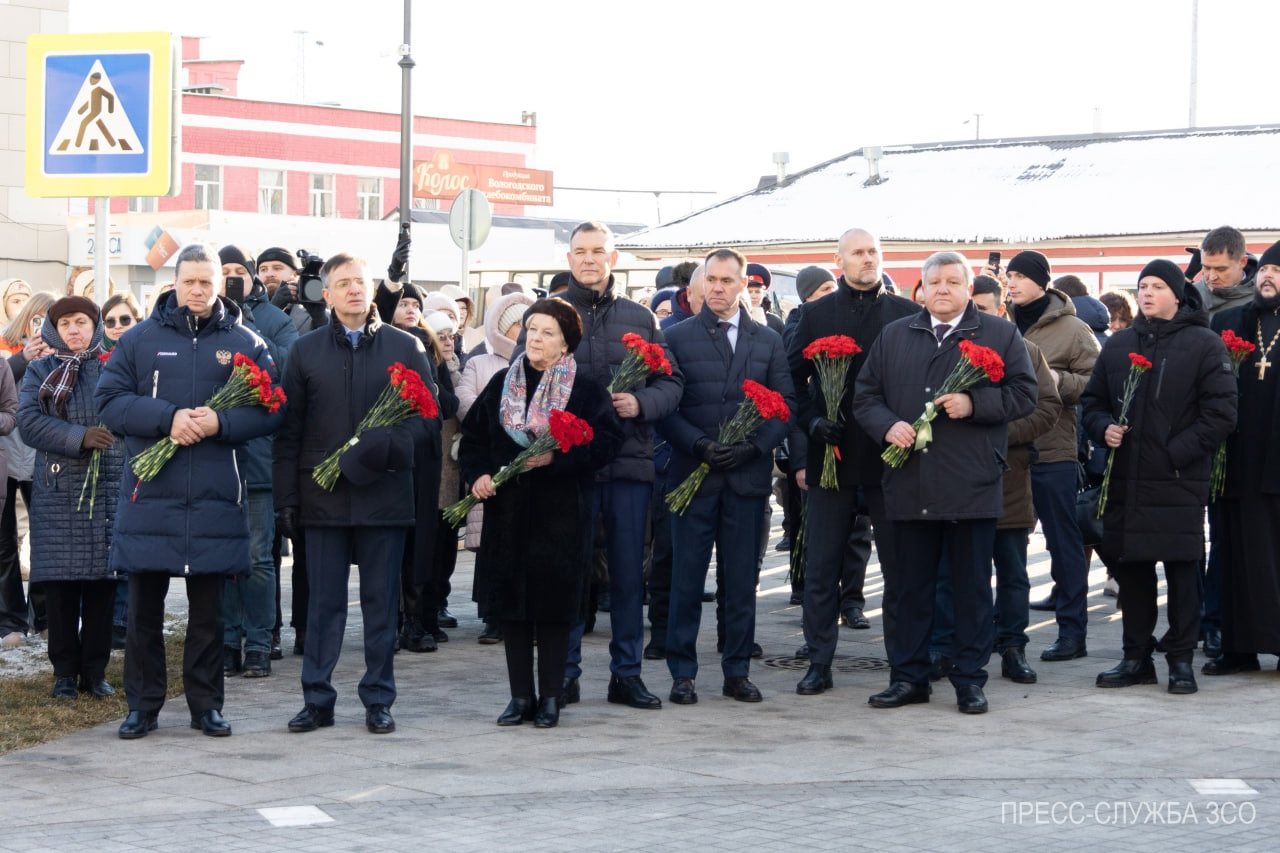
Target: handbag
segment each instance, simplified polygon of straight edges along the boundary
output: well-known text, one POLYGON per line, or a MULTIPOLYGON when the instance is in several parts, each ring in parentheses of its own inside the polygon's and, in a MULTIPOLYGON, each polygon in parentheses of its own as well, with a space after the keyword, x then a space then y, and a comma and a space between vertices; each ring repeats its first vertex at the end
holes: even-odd
POLYGON ((1103 522, 1098 516, 1098 509, 1101 493, 1101 485, 1095 485, 1078 492, 1076 503, 1076 517, 1085 548, 1097 548, 1101 545, 1103 537, 1103 522))

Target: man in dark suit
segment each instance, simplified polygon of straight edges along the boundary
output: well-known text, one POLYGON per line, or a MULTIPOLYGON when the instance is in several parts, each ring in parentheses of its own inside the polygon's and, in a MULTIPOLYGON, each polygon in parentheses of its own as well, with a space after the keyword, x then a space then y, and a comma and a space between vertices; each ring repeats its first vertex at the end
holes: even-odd
POLYGON ((678 408, 659 427, 674 449, 667 482, 675 487, 703 461, 712 469, 685 512, 671 515, 674 559, 666 653, 673 684, 669 699, 676 704, 693 704, 698 700, 694 685, 698 667, 696 644, 701 618, 702 593, 713 545, 719 542, 725 589, 725 646, 722 654, 723 694, 744 703, 761 701, 761 694, 748 678, 754 636, 756 569, 761 547, 761 528, 771 485, 772 451, 785 437, 788 424, 771 418, 746 440, 727 446, 718 441, 720 425, 731 418, 744 398, 742 382, 751 379, 782 395, 789 409, 794 408, 794 394, 780 335, 751 319, 741 296, 747 284, 745 256, 731 248, 712 251, 704 260, 705 303, 700 313, 670 328, 667 343, 684 373, 684 388, 678 408))
POLYGON ((331 491, 314 481, 313 470, 332 452, 345 444, 390 381, 387 369, 398 361, 418 373, 434 397, 438 395, 423 345, 413 335, 381 322, 372 301, 374 288, 365 261, 342 252, 329 258, 320 271, 325 299, 333 310, 329 324, 305 335, 294 345, 283 382, 290 408, 274 444, 274 496, 278 526, 287 537, 304 528, 311 584, 301 680, 306 705, 287 725, 291 732, 306 732, 333 725, 337 694, 331 680, 341 651, 346 620, 350 563, 358 563, 366 671, 358 686, 370 733, 385 734, 396 729, 389 709, 396 697, 393 664, 399 602, 399 584, 406 529, 415 524, 413 468, 416 444, 433 442, 439 455, 439 421, 415 416, 397 426, 370 428, 341 457, 341 474, 331 491))
POLYGON ((939 559, 947 551, 954 593, 955 651, 950 675, 961 713, 985 713, 989 707, 982 689, 995 636, 990 581, 997 520, 1003 508, 1002 479, 1007 451, 1007 423, 1033 413, 1039 390, 1028 352, 1014 325, 978 312, 971 300, 973 274, 963 254, 938 251, 923 265, 924 310, 886 326, 872 347, 857 379, 853 410, 859 425, 874 439, 911 452, 901 467, 887 467, 883 486, 886 513, 893 528, 895 570, 897 574, 894 634, 887 643, 892 668, 890 688, 869 698, 872 707, 889 708, 929 701, 929 650, 939 559), (937 395, 961 357, 960 343, 967 340, 995 351, 1004 362, 1004 375, 997 384, 985 379, 966 391, 937 395), (938 407, 931 440, 919 447, 913 422, 930 402, 938 407))

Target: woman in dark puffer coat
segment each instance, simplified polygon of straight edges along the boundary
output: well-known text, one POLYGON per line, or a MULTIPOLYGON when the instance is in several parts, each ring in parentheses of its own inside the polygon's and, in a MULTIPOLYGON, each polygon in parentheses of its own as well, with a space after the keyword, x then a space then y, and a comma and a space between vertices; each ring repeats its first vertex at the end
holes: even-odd
POLYGON ((97 306, 83 296, 62 297, 49 308, 42 337, 55 352, 30 363, 23 378, 18 418, 23 440, 36 451, 31 508, 31 581, 42 584, 47 597, 49 624, 48 652, 55 674, 54 698, 75 700, 80 689, 103 699, 116 691, 103 679, 111 648, 111 627, 116 585, 108 563, 123 454, 113 435, 101 425, 93 395, 102 366, 102 329, 97 306), (97 482, 81 495, 94 450, 102 450, 97 482))

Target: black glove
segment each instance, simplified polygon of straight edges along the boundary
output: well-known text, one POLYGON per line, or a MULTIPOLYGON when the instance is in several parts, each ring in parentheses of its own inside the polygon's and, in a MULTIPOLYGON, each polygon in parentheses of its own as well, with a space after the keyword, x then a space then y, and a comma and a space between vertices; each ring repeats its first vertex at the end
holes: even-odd
POLYGON ((812 421, 809 431, 810 436, 816 440, 831 445, 839 445, 843 439, 844 429, 842 425, 823 417, 817 417, 812 421))
POLYGON ((282 310, 286 310, 295 300, 293 292, 289 283, 280 282, 271 300, 271 303, 282 310))
POLYGON ((712 461, 717 449, 722 449, 724 446, 707 437, 703 437, 696 440, 693 446, 693 455, 709 465, 712 465, 712 461))
POLYGON ((289 539, 295 538, 298 533, 297 519, 298 511, 297 507, 285 507, 276 511, 275 520, 276 531, 282 536, 289 539))
POLYGON ((409 223, 403 223, 400 228, 399 237, 388 270, 388 280, 394 282, 400 282, 405 276, 409 259, 411 239, 409 223))
POLYGON ((709 463, 714 470, 732 470, 753 461, 761 455, 759 448, 747 441, 743 441, 727 446, 719 444, 713 454, 713 460, 709 463))

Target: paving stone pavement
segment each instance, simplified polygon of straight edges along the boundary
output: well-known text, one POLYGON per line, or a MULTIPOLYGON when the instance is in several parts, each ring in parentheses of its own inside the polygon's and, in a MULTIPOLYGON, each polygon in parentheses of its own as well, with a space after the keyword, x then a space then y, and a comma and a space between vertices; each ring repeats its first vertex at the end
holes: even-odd
MULTIPOLYGON (((800 608, 788 605, 785 555, 770 551, 762 574, 757 635, 767 655, 751 672, 766 697, 762 705, 743 705, 720 696, 712 605, 704 608, 698 705, 639 711, 606 703, 608 614, 584 645, 583 702, 565 709, 559 729, 497 728, 493 722, 508 698, 502 646, 478 646, 479 625, 469 598, 471 559, 461 554, 451 607, 463 623, 437 653, 397 656, 396 734, 368 735, 355 689, 362 670, 358 597, 353 579, 346 648, 334 680, 339 692, 336 727, 301 736, 287 733, 284 723, 302 706, 297 656, 276 663, 271 679, 229 679, 225 711, 236 735, 214 740, 192 731, 181 699, 165 707, 158 731, 140 741, 120 741, 113 723, 37 748, 0 756, 0 850, 392 850, 447 845, 449 850, 844 849, 854 846, 908 850, 1073 850, 1280 849, 1280 746, 1275 737, 1280 674, 1269 656, 1258 674, 1201 679, 1197 696, 1169 696, 1162 685, 1103 691, 1093 687, 1094 675, 1120 658, 1120 623, 1098 562, 1091 577, 1089 657, 1064 663, 1040 663, 1037 654, 1057 636, 1051 614, 1034 613, 1028 655, 1040 676, 1036 685, 1014 685, 991 666, 989 715, 958 715, 950 686, 940 682, 930 703, 892 711, 870 709, 865 699, 887 684, 879 611, 882 584, 873 564, 866 588, 872 630, 841 629, 834 690, 817 697, 797 697, 800 608)), ((1047 594, 1049 565, 1040 536, 1032 542, 1032 599, 1047 594)), ((664 698, 671 682, 661 662, 645 662, 644 678, 664 698)), ((183 610, 183 585, 175 585, 169 608, 183 610)))

